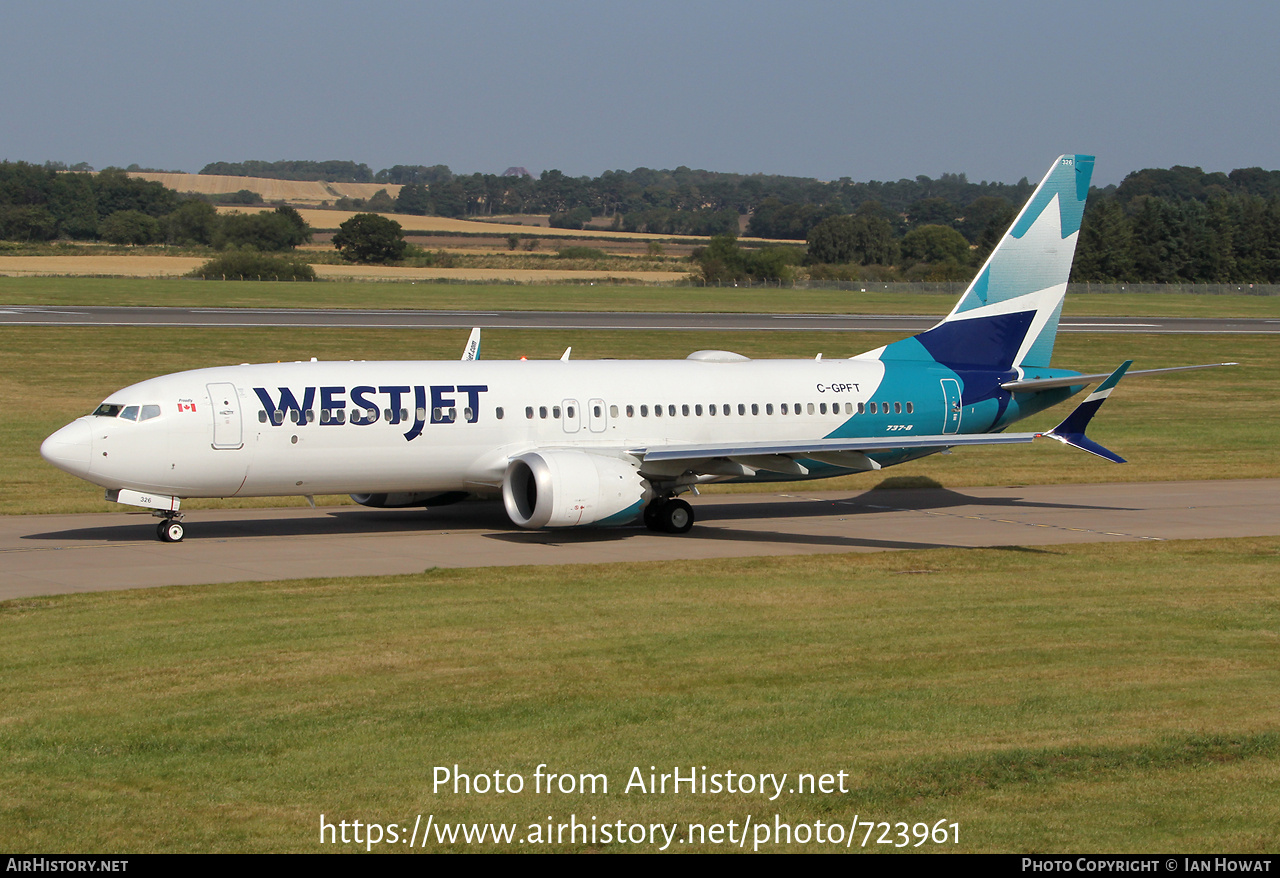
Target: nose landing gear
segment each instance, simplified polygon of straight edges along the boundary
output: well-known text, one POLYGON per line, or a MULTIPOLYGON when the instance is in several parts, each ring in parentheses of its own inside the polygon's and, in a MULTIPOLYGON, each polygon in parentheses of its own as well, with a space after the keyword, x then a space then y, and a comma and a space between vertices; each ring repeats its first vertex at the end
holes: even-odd
POLYGON ((184 527, 180 521, 181 514, 172 512, 156 512, 155 514, 163 519, 157 524, 156 531, 157 539, 163 542, 181 542, 184 537, 184 527))

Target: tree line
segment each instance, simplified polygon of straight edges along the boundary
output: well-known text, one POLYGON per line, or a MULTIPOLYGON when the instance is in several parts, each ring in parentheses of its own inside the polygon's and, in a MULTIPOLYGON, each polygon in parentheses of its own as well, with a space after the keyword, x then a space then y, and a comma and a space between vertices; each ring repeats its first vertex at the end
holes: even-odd
MULTIPOLYGON (((968 181, 963 173, 885 182, 825 181, 776 175, 719 173, 692 169, 609 171, 597 177, 571 177, 553 169, 534 176, 454 175, 446 165, 399 165, 373 173, 354 162, 246 162, 208 165, 205 169, 302 178, 319 173, 401 185, 394 199, 384 189, 371 198, 343 204, 349 209, 458 217, 519 213, 547 213, 560 228, 603 226, 627 231, 708 236, 736 234, 804 242, 799 260, 815 278, 960 280, 969 277, 990 251, 1035 187, 1025 178, 1014 184, 968 181)), ((1082 225, 1073 280, 1106 282, 1280 282, 1280 172, 1247 167, 1227 174, 1179 166, 1133 172, 1119 185, 1092 189, 1082 225)), ((225 220, 193 199, 111 168, 98 174, 68 173, 66 166, 2 162, 0 166, 0 238, 9 240, 100 239, 125 243, 198 243, 224 247, 257 239, 259 249, 275 249, 293 239, 281 219, 225 220)), ((794 249, 783 259, 765 260, 771 266, 798 264, 794 249)))
POLYGON ((100 240, 118 244, 204 245, 222 249, 247 247, 262 251, 288 250, 311 239, 311 230, 296 210, 286 206, 258 213, 220 215, 209 201, 195 196, 184 196, 158 183, 134 178, 119 169, 106 169, 98 173, 65 172, 55 165, 46 166, 0 161, 0 240, 30 243, 59 239, 100 240))

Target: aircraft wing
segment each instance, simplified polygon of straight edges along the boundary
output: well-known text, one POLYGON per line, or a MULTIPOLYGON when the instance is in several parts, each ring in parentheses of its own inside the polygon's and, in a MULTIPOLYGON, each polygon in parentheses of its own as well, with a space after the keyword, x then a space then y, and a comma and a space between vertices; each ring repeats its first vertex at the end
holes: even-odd
MULTIPOLYGON (((1057 388, 1092 384, 1110 377, 1111 373, 1099 373, 1097 374, 1079 375, 1041 379, 1026 379, 1009 381, 1001 384, 1002 389, 1018 392, 1037 391, 1057 388)), ((1190 371, 1238 365, 1237 362, 1222 363, 1130 371, 1125 374, 1129 376, 1138 376, 1185 371, 1190 371)))
POLYGON ((812 440, 797 442, 764 441, 714 445, 673 445, 630 449, 629 454, 641 460, 640 471, 651 475, 673 477, 686 472, 726 476, 750 476, 761 470, 779 474, 807 475, 810 469, 796 459, 812 460, 856 471, 872 471, 881 469, 881 464, 868 456, 869 452, 914 448, 942 449, 963 445, 1002 445, 1031 442, 1039 433, 986 433, 968 435, 954 434, 812 440))
MULTIPOLYGON (((1040 437, 1049 437, 1117 463, 1124 463, 1123 458, 1085 437, 1086 427, 1132 364, 1131 359, 1107 375, 1100 386, 1053 430, 1043 433, 944 434, 882 437, 859 437, 791 442, 763 441, 713 445, 680 445, 630 449, 630 454, 642 460, 641 470, 651 470, 665 462, 696 471, 713 474, 737 475, 736 470, 763 470, 782 473, 807 474, 807 469, 796 461, 797 456, 858 470, 873 470, 882 468, 866 452, 890 450, 1029 443, 1040 437)), ((1089 376, 1080 376, 1069 379, 1046 379, 1080 381, 1089 376)))
POLYGON ((879 451, 907 448, 940 448, 975 445, 995 445, 1029 443, 1042 434, 1036 433, 987 433, 983 434, 944 434, 869 438, 863 437, 792 442, 763 441, 716 445, 689 445, 653 446, 631 449, 629 453, 646 461, 689 461, 718 458, 766 455, 803 456, 836 452, 856 452, 879 451))

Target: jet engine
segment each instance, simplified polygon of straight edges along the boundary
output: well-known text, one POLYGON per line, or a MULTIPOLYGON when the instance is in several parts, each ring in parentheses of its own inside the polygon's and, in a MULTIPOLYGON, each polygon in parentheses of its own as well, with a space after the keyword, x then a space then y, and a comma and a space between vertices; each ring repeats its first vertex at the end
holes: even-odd
POLYGON ((653 498, 653 493, 647 481, 640 476, 637 466, 622 459, 577 451, 527 452, 511 460, 503 478, 503 498, 506 511, 512 522, 523 528, 566 527, 596 524, 624 524, 640 516, 645 502, 653 498))

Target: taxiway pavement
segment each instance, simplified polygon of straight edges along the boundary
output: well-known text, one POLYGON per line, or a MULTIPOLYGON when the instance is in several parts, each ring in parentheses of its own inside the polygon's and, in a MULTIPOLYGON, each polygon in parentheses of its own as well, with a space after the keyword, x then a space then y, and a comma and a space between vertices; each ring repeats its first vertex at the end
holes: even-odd
POLYGON ((509 523, 500 503, 469 503, 429 510, 374 510, 350 507, 194 511, 186 517, 187 539, 179 544, 162 544, 154 538, 154 519, 144 513, 121 513, 0 517, 0 599, 144 587, 333 576, 404 574, 429 568, 598 563, 987 546, 1032 546, 1105 541, 1137 541, 1280 535, 1280 479, 1116 484, 707 495, 693 501, 698 521, 691 533, 681 536, 653 534, 641 527, 523 532, 509 523))

